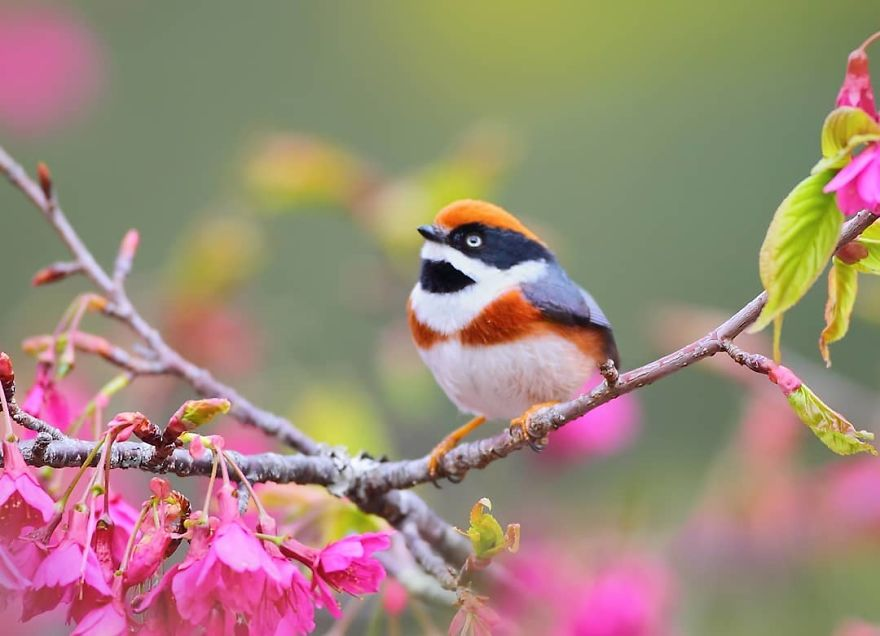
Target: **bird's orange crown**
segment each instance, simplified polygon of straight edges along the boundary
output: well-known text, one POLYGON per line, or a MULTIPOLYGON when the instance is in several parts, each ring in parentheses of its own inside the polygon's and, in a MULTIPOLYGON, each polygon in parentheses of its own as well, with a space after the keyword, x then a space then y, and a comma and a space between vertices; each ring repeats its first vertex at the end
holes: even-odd
POLYGON ((539 243, 544 244, 539 237, 530 230, 511 214, 500 207, 490 203, 478 200, 465 199, 453 202, 442 209, 435 218, 434 223, 448 230, 471 223, 480 223, 486 226, 515 231, 539 243))

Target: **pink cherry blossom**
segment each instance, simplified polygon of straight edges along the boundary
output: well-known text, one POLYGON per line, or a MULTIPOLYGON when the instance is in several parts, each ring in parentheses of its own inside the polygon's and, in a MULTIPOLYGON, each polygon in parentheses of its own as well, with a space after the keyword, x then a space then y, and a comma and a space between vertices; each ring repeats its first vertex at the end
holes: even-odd
POLYGON ((390 546, 390 532, 376 532, 349 536, 329 544, 321 550, 316 550, 289 538, 281 547, 282 553, 301 562, 311 569, 313 574, 312 586, 317 602, 336 617, 341 616, 341 610, 333 595, 333 591, 340 591, 355 595, 377 592, 386 574, 381 564, 372 556, 376 551, 387 550, 390 546))
POLYGON ((235 614, 255 615, 259 610, 268 579, 280 585, 282 577, 276 565, 266 552, 261 543, 239 520, 224 523, 213 533, 203 527, 197 528, 187 557, 181 565, 172 583, 172 591, 181 615, 191 623, 198 624, 206 620, 214 608, 235 614))
POLYGON ((69 513, 69 525, 62 539, 58 545, 49 549, 33 576, 32 585, 25 593, 22 620, 26 621, 34 616, 52 609, 62 603, 71 605, 68 617, 78 621, 95 608, 111 600, 112 591, 107 581, 105 572, 94 549, 89 544, 89 527, 91 514, 74 510, 69 513))
POLYGON ((868 146, 838 173, 824 188, 825 193, 836 193, 838 207, 847 215, 855 214, 864 209, 875 212, 880 208, 880 145, 875 143, 868 146))
POLYGON ((6 547, 0 544, 0 609, 4 608, 13 594, 24 590, 30 583, 29 579, 20 571, 13 556, 6 547))
POLYGON ((40 363, 37 367, 34 383, 25 395, 22 405, 22 409, 35 417, 42 419, 63 430, 67 428, 72 420, 71 409, 67 399, 58 389, 52 374, 52 365, 45 363, 40 363))
POLYGON ((101 55, 92 32, 70 10, 59 7, 33 7, 23 3, 18 7, 4 7, 0 12, 0 125, 7 130, 23 135, 32 135, 45 132, 62 124, 81 112, 93 99, 101 82, 102 68, 101 55))
MULTIPOLYGON (((570 422, 565 426, 551 434, 550 443, 544 452, 535 457, 542 461, 558 465, 559 460, 577 460, 593 457, 607 456, 619 452, 632 443, 638 434, 640 415, 640 410, 636 398, 629 393, 603 405, 570 422)), ((600 376, 594 375, 577 394, 586 394, 602 381, 600 376)))
POLYGON ((76 627, 70 636, 93 636, 97 635, 104 636, 120 636, 130 633, 130 625, 123 601, 115 597, 112 601, 96 605, 85 613, 79 620, 76 627))
POLYGON ((0 481, 0 520, 0 540, 7 542, 20 536, 25 529, 41 526, 49 521, 54 513, 54 502, 42 488, 30 472, 18 447, 14 442, 3 441, 2 446, 4 461, 4 466, 0 481))
POLYGON ((298 569, 275 550, 258 539, 239 516, 237 502, 228 483, 218 491, 219 517, 211 517, 206 524, 192 527, 189 551, 183 562, 169 569, 155 588, 135 605, 138 612, 157 606, 158 613, 173 620, 175 615, 190 625, 212 625, 206 633, 230 633, 240 617, 259 628, 253 633, 309 633, 313 628, 314 602, 309 592, 308 583, 298 569))

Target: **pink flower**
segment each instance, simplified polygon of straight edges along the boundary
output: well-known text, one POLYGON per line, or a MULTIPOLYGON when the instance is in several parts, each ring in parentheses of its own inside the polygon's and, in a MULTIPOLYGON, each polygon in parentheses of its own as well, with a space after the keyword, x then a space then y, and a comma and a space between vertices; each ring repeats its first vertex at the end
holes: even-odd
POLYGON ((17 445, 13 442, 2 441, 4 467, 0 480, 0 540, 7 542, 20 536, 25 529, 41 526, 49 521, 54 513, 54 502, 31 474, 17 445))
POLYGON ((264 602, 264 611, 259 614, 255 622, 255 633, 286 635, 307 634, 314 630, 314 605, 308 582, 295 565, 279 555, 273 559, 284 581, 279 585, 268 585, 264 602))
POLYGON ((669 573, 658 564, 640 560, 626 560, 615 564, 599 572, 593 580, 587 583, 573 599, 575 605, 569 628, 563 632, 580 636, 657 636, 667 632, 667 624, 672 595, 669 573))
POLYGON ((191 626, 212 625, 206 633, 231 633, 240 616, 259 628, 254 633, 309 633, 313 628, 313 602, 305 579, 295 566, 275 552, 271 553, 245 524, 238 515, 237 500, 233 497, 231 485, 221 486, 218 496, 220 517, 211 517, 208 524, 193 526, 189 551, 183 562, 169 569, 155 588, 135 605, 139 613, 154 606, 173 624, 175 614, 191 626))
POLYGON ((141 534, 135 544, 124 574, 125 587, 129 587, 143 582, 152 577, 164 560, 173 541, 172 530, 176 530, 181 514, 180 505, 168 503, 171 493, 170 487, 165 480, 154 478, 151 482, 151 488, 156 496, 156 507, 147 514, 141 527, 141 534))
POLYGON ((69 11, 58 7, 31 7, 23 5, 19 8, 4 7, 0 13, 0 126, 22 135, 31 135, 44 132, 65 122, 91 102, 100 83, 101 69, 101 57, 92 32, 69 11))
POLYGON ((846 215, 852 215, 864 209, 876 212, 880 207, 880 145, 872 144, 867 147, 838 173, 824 188, 824 193, 836 192, 838 206, 846 215))
POLYGON ((69 514, 69 525, 63 538, 57 546, 49 548, 46 556, 34 573, 31 586, 25 593, 22 620, 26 621, 39 614, 55 608, 59 603, 72 604, 68 616, 78 621, 95 608, 111 600, 112 592, 97 554, 88 543, 90 518, 92 514, 80 512, 74 509, 69 514))
POLYGON ((0 609, 4 608, 14 593, 20 592, 27 588, 31 583, 28 579, 19 569, 12 555, 4 545, 0 544, 0 609))
POLYGON ((875 143, 866 148, 838 173, 824 188, 825 193, 836 192, 838 205, 845 214, 852 215, 864 209, 875 211, 880 201, 880 151, 875 143))
POLYGON ((376 532, 349 536, 329 544, 320 551, 308 547, 290 538, 281 547, 282 554, 300 561, 313 571, 312 587, 319 604, 324 607, 335 617, 341 616, 341 610, 333 595, 333 591, 341 591, 354 595, 377 592, 386 574, 382 564, 372 556, 376 551, 385 550, 390 547, 390 534, 386 532, 376 532))
POLYGON ((42 419, 63 430, 67 428, 72 420, 71 410, 66 398, 58 389, 52 375, 52 366, 47 363, 40 363, 37 367, 35 382, 27 392, 21 408, 32 416, 42 419))
POLYGON ((130 627, 128 617, 122 600, 115 598, 110 602, 100 604, 87 611, 77 623, 76 629, 72 632, 71 636, 120 636, 130 633, 130 627))
POLYGON ((182 617, 194 624, 200 624, 207 619, 212 609, 216 607, 233 614, 253 615, 258 613, 268 580, 281 584, 282 575, 257 538, 239 520, 223 523, 214 534, 204 527, 197 528, 186 559, 180 566, 172 583, 172 592, 182 617))
MULTIPOLYGON (((625 394, 587 413, 551 434, 550 442, 545 451, 535 457, 542 461, 556 463, 560 460, 578 460, 591 457, 598 457, 611 455, 622 450, 632 442, 638 434, 640 415, 638 403, 633 395, 625 394)), ((586 383, 578 395, 586 394, 602 380, 597 374, 586 383)))

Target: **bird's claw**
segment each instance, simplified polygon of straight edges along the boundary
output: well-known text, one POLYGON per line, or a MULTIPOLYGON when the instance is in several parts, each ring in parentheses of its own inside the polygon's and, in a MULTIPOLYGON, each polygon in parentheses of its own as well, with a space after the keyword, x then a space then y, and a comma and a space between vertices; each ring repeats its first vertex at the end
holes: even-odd
POLYGON ((540 438, 536 438, 533 433, 529 430, 528 425, 529 419, 534 413, 543 409, 557 404, 557 402, 547 402, 534 405, 528 409, 520 416, 511 420, 511 424, 509 428, 510 432, 515 435, 515 431, 518 429, 522 437, 534 452, 541 452, 546 446, 549 440, 547 436, 540 438))

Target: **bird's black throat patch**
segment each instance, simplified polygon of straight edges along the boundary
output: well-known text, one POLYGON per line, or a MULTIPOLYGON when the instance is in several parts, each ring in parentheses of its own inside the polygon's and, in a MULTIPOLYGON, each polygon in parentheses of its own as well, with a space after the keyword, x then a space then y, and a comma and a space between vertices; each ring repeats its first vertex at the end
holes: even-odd
POLYGON ((475 281, 446 261, 436 261, 423 259, 421 263, 421 269, 419 282, 423 290, 429 293, 442 294, 457 292, 475 283, 475 281))

